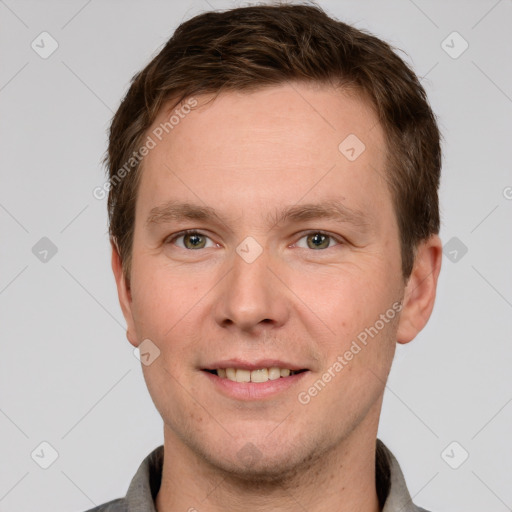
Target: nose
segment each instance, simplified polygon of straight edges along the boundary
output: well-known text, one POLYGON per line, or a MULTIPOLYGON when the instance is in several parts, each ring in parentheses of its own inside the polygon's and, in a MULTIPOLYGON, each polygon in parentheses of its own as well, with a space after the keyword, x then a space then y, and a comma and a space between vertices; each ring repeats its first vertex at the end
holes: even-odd
POLYGON ((215 320, 221 327, 230 329, 234 331, 243 331, 247 333, 255 333, 262 330, 279 328, 286 323, 289 315, 289 304, 287 298, 286 288, 281 280, 277 278, 279 265, 270 256, 267 250, 263 250, 257 259, 251 262, 247 262, 236 252, 233 256, 231 269, 223 280, 216 299, 215 312, 215 320))

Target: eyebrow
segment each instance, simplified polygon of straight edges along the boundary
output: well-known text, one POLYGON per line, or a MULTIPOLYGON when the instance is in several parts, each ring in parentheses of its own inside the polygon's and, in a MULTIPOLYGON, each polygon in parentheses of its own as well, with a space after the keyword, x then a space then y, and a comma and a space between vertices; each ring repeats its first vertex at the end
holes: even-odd
MULTIPOLYGON (((291 223, 319 219, 331 219, 343 223, 351 224, 363 230, 369 229, 371 225, 368 218, 362 211, 350 208, 335 200, 327 200, 320 203, 297 204, 280 209, 267 215, 267 221, 271 227, 286 222, 291 223)), ((146 227, 168 223, 173 221, 194 220, 206 221, 212 220, 225 225, 229 223, 211 207, 182 202, 172 201, 172 200, 152 208, 146 220, 146 227)))

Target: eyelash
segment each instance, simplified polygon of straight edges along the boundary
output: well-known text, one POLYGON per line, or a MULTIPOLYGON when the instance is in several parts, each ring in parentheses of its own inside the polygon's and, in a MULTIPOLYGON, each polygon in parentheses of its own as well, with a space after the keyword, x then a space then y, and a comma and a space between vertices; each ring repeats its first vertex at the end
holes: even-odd
MULTIPOLYGON (((197 230, 192 229, 182 231, 175 234, 170 237, 166 238, 165 243, 170 244, 177 240, 177 239, 190 234, 195 234, 209 238, 211 240, 209 236, 197 230)), ((300 233, 301 236, 298 240, 313 234, 320 234, 328 237, 333 240, 337 242, 338 245, 341 245, 345 242, 342 239, 333 235, 328 232, 321 230, 311 230, 300 233)), ((327 247, 326 249, 319 249, 320 253, 323 250, 332 248, 333 247, 327 247)), ((185 249, 186 250, 193 251, 193 249, 185 249)), ((312 252, 315 249, 311 249, 312 252)))

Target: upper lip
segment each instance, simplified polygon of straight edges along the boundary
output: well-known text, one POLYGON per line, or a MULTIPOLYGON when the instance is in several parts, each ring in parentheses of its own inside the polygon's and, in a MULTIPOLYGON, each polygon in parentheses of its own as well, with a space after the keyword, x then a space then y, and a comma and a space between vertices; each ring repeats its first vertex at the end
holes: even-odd
POLYGON ((259 369, 275 367, 295 371, 307 369, 303 366, 277 359, 263 359, 252 362, 240 359, 230 359, 216 362, 202 368, 204 370, 211 370, 231 368, 243 369, 251 371, 259 369))

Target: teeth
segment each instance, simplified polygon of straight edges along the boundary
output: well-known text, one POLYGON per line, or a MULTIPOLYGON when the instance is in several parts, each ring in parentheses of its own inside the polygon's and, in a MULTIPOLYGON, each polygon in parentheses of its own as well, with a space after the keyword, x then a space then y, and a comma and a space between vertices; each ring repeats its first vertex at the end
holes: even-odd
POLYGON ((236 372, 236 381, 239 382, 250 382, 251 380, 251 373, 249 370, 237 369, 236 372))
POLYGON ((261 369, 255 370, 250 372, 250 381, 253 382, 266 382, 268 379, 268 369, 264 368, 265 369, 261 369))
POLYGON ((228 368, 224 369, 217 369, 216 371, 218 376, 222 378, 226 378, 232 381, 239 382, 248 382, 263 383, 269 380, 275 380, 283 377, 287 377, 298 372, 292 371, 288 369, 275 367, 264 368, 251 371, 243 369, 228 368))
POLYGON ((273 368, 269 368, 268 375, 269 380, 275 380, 279 378, 280 378, 281 374, 280 373, 280 369, 276 367, 271 367, 273 368))

